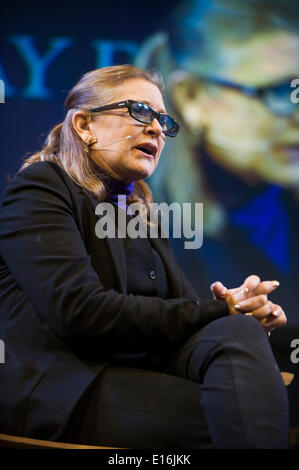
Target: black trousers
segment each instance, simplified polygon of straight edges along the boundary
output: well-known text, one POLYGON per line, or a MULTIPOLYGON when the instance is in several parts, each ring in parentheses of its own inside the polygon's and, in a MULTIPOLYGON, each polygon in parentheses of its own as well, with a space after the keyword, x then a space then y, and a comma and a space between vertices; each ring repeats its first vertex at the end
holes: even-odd
POLYGON ((125 366, 115 364, 100 377, 87 400, 82 402, 69 426, 68 433, 64 438, 83 443, 129 448, 187 448, 191 449, 210 448, 224 448, 243 449, 254 448, 277 449, 288 448, 288 404, 287 393, 263 327, 256 319, 241 314, 225 317, 214 321, 196 333, 174 354, 144 368, 131 366, 130 360, 125 366))

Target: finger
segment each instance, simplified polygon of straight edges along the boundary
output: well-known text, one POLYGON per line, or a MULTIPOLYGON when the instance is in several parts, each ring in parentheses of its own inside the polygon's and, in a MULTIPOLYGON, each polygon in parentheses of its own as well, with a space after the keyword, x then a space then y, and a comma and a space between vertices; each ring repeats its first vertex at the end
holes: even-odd
MULTIPOLYGON (((233 306, 237 311, 246 312, 250 312, 254 311, 259 308, 264 306, 268 301, 268 299, 266 295, 258 295, 239 302, 233 306)), ((234 300, 236 297, 238 296, 234 296, 234 300)))
POLYGON ((264 281, 259 283, 259 284, 252 292, 253 295, 265 294, 269 294, 273 291, 278 288, 280 284, 279 281, 273 280, 275 281, 264 281))
MULTIPOLYGON (((230 289, 229 292, 235 296, 237 301, 241 301, 253 295, 255 290, 258 286, 260 282, 260 278, 259 277, 255 275, 250 275, 252 276, 247 277, 242 285, 238 288, 234 289, 230 289)), ((258 292, 261 294, 264 292, 258 292)))
POLYGON ((219 281, 217 281, 210 286, 210 288, 215 298, 225 298, 227 292, 227 288, 219 281))
POLYGON ((229 289, 228 292, 230 295, 234 296, 235 300, 235 302, 243 301, 244 300, 251 296, 252 296, 248 287, 244 284, 240 286, 240 287, 232 289, 229 289))
POLYGON ((244 296, 244 294, 248 294, 250 290, 250 288, 246 286, 245 281, 242 285, 236 288, 229 289, 229 292, 234 295, 239 294, 244 296))
POLYGON ((272 330, 275 328, 283 326, 287 323, 287 319, 285 313, 282 308, 278 305, 272 303, 272 313, 261 321, 263 325, 267 331, 272 330))
POLYGON ((266 320, 272 313, 273 310, 272 303, 269 301, 261 307, 258 308, 246 314, 253 316, 255 318, 260 321, 264 321, 264 325, 265 327, 266 320))
MULTIPOLYGON (((239 294, 242 295, 247 294, 251 291, 254 291, 259 284, 260 282, 260 278, 256 275, 251 275, 247 277, 242 285, 236 288, 229 289, 229 292, 233 295, 239 294)), ((262 293, 264 292, 259 292, 262 293)))
MULTIPOLYGON (((247 292, 245 287, 242 289, 235 293, 235 299, 237 303, 246 299, 247 298, 262 294, 266 294, 265 295, 269 294, 273 291, 280 285, 279 281, 274 280, 276 281, 266 281, 260 282, 256 288, 252 290, 247 289, 247 292)), ((230 288, 230 292, 232 291, 230 288)))
MULTIPOLYGON (((255 296, 254 295, 250 293, 249 289, 245 286, 243 285, 242 287, 233 294, 234 300, 235 298, 235 303, 237 303, 237 304, 253 296, 255 296)), ((230 295, 232 293, 232 289, 230 289, 229 291, 230 295)))
POLYGON ((245 280, 243 284, 245 289, 249 289, 249 292, 251 292, 255 290, 257 288, 261 281, 259 276, 255 275, 249 275, 245 280))

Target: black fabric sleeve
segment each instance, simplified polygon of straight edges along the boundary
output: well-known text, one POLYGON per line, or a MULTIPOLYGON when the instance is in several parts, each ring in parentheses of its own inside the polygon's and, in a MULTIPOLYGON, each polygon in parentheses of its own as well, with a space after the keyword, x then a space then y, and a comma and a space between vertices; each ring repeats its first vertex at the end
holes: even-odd
POLYGON ((208 323, 228 313, 226 302, 219 301, 200 302, 184 277, 186 298, 164 300, 160 298, 128 295, 121 294, 115 290, 105 290, 97 273, 93 268, 74 216, 74 208, 69 189, 59 174, 48 163, 37 163, 19 173, 9 185, 0 210, 0 250, 3 258, 26 297, 37 313, 67 345, 80 345, 80 349, 91 344, 100 351, 126 352, 147 351, 153 353, 162 352, 182 342, 191 334, 208 323))

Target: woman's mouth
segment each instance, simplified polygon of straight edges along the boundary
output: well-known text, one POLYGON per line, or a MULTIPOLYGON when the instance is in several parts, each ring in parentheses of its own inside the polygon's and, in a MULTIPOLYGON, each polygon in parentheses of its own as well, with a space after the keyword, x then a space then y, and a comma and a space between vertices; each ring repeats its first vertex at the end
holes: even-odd
POLYGON ((145 143, 143 143, 135 147, 135 148, 138 152, 139 153, 148 158, 153 159, 156 155, 158 150, 157 146, 151 143, 147 142, 145 143))

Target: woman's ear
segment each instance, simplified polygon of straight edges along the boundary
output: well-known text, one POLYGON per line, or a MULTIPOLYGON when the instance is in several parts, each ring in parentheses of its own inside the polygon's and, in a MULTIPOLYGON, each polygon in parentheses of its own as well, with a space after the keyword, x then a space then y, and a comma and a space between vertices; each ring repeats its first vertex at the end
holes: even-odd
POLYGON ((73 127, 76 132, 83 142, 88 142, 92 136, 92 134, 90 128, 90 118, 89 114, 83 111, 78 111, 73 114, 72 121, 73 127))
POLYGON ((190 76, 185 73, 177 74, 171 77, 171 97, 176 107, 189 129, 197 133, 206 123, 207 112, 205 102, 204 83, 199 78, 190 76))

